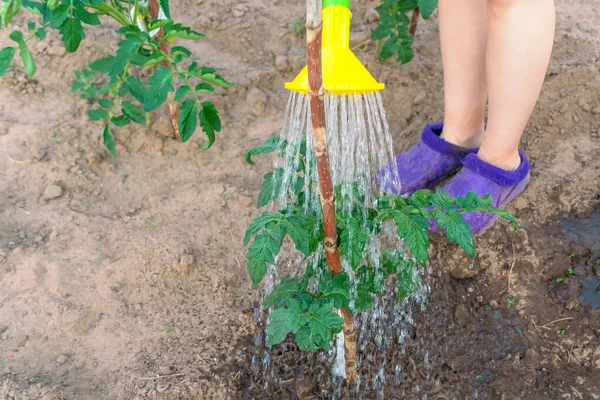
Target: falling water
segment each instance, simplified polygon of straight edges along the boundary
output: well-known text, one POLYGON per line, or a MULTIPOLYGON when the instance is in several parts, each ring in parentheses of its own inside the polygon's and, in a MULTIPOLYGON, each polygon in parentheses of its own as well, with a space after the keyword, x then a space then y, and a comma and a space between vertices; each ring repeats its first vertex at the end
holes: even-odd
MULTIPOLYGON (((381 193, 379 187, 400 187, 400 177, 391 170, 378 177, 378 171, 393 159, 392 138, 379 92, 364 95, 342 96, 325 96, 326 127, 333 184, 341 188, 341 197, 336 198, 338 208, 347 212, 373 206, 374 196, 381 193)), ((402 368, 399 360, 389 357, 394 346, 402 346, 414 324, 413 313, 424 309, 429 287, 421 282, 415 294, 399 302, 397 288, 391 281, 381 294, 373 296, 373 307, 367 311, 355 314, 355 327, 357 331, 358 366, 359 374, 352 390, 361 398, 361 393, 368 389, 376 392, 379 398, 384 398, 385 385, 399 385, 402 368)), ((291 92, 286 109, 281 133, 280 148, 275 163, 275 170, 282 174, 282 183, 278 193, 273 193, 274 202, 269 206, 271 210, 284 207, 291 202, 296 201, 296 188, 300 185, 304 188, 305 196, 304 204, 307 211, 320 213, 320 201, 318 177, 312 145, 312 132, 308 96, 291 92), (300 177, 297 172, 303 151, 305 155, 304 175, 300 177)), ((365 251, 365 259, 381 274, 381 250, 392 243, 397 252, 403 252, 401 245, 390 226, 385 226, 381 234, 372 238, 365 251)), ((322 247, 307 260, 297 259, 290 265, 270 266, 267 273, 264 296, 268 295, 280 279, 281 269, 293 271, 298 274, 303 274, 308 262, 317 265, 324 255, 322 247)), ((251 361, 255 382, 261 373, 265 389, 270 378, 277 379, 271 365, 270 350, 264 346, 265 350, 261 357, 255 355, 251 361)), ((336 342, 330 351, 318 357, 321 361, 331 359, 334 366, 334 376, 344 372, 343 334, 336 336, 336 342)), ((337 398, 341 396, 339 378, 329 378, 330 397, 337 398)), ((343 267, 350 277, 351 286, 355 285, 354 272, 348 261, 342 259, 343 267)), ((257 333, 254 339, 254 347, 259 349, 266 339, 266 331, 257 333)), ((267 324, 261 303, 255 314, 259 326, 267 324)), ((430 271, 414 271, 421 276, 428 275, 430 271)), ((277 351, 286 352, 285 346, 277 351)), ((367 224, 367 215, 362 217, 367 224)))

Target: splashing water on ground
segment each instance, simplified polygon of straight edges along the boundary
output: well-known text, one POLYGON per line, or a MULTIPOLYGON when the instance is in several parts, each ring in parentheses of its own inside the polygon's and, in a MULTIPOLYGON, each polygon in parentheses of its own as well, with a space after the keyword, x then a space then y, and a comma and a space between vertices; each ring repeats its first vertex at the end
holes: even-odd
MULTIPOLYGON (((378 177, 379 169, 393 159, 392 139, 379 92, 363 95, 325 97, 326 125, 331 169, 334 186, 341 188, 336 200, 338 209, 348 213, 373 206, 374 196, 380 194, 379 186, 389 186, 400 187, 400 176, 390 172, 378 177)), ((388 364, 395 368, 397 380, 402 368, 396 360, 387 358, 392 346, 405 341, 408 330, 414 323, 412 315, 424 308, 429 287, 421 282, 416 293, 407 299, 398 302, 397 287, 390 282, 379 295, 374 295, 373 308, 355 315, 355 327, 357 331, 358 361, 359 373, 353 389, 358 394, 364 389, 374 390, 383 399, 388 364)), ((280 146, 275 164, 275 174, 281 174, 281 185, 273 195, 277 207, 283 208, 292 201, 296 201, 297 187, 302 186, 306 194, 304 200, 305 210, 320 214, 320 197, 318 177, 312 145, 312 134, 308 96, 292 92, 287 105, 280 137, 280 146), (299 176, 297 171, 304 158, 304 176, 299 176)), ((381 273, 382 246, 397 248, 396 252, 402 252, 402 246, 385 226, 381 235, 372 238, 364 253, 367 261, 381 273)), ((267 347, 261 356, 255 354, 252 361, 253 374, 256 379, 262 370, 263 381, 266 386, 269 379, 278 379, 270 363, 270 351, 267 347)), ((343 334, 337 336, 336 343, 329 352, 324 352, 318 357, 334 360, 334 375, 343 375, 344 367, 343 338, 343 334)), ((297 259, 289 267, 301 275, 309 262, 317 265, 325 254, 321 248, 307 260, 297 259)), ((267 272, 264 297, 268 295, 280 279, 276 266, 271 266, 267 272)), ((340 397, 341 378, 335 378, 328 382, 332 398, 340 397)), ((342 259, 343 267, 350 277, 351 286, 355 286, 354 272, 349 262, 342 259)), ((267 326, 261 303, 255 315, 258 323, 267 326)), ((264 343, 266 332, 259 332, 254 339, 255 348, 264 343)), ((427 275, 431 272, 420 270, 414 274, 427 275)), ((286 352, 286 345, 281 345, 278 352, 286 352)), ((367 224, 367 216, 363 214, 363 224, 367 224)), ((275 204, 270 204, 270 210, 275 209, 275 204)), ((350 244, 355 239, 350 237, 350 244)))

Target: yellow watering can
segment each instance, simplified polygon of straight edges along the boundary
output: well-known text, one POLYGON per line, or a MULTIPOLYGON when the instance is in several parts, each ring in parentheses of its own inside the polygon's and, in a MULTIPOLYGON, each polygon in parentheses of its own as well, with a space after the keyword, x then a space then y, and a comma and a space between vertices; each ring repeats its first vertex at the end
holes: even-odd
MULTIPOLYGON (((329 94, 338 95, 347 95, 364 94, 382 90, 385 85, 376 81, 354 54, 349 48, 350 34, 350 22, 352 15, 349 8, 350 0, 323 0, 322 54, 322 75, 324 88, 329 94)), ((308 94, 308 70, 306 66, 292 82, 287 82, 284 87, 289 90, 308 94)))

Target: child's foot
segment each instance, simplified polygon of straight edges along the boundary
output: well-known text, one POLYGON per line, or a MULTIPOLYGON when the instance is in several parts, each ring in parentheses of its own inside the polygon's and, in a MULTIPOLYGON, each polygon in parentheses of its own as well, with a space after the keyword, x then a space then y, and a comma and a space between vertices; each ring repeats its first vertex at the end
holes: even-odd
MULTIPOLYGON (((469 191, 475 192, 478 196, 491 195, 493 200, 492 205, 497 208, 504 209, 506 205, 524 191, 530 180, 530 164, 524 153, 520 152, 521 164, 515 171, 507 171, 482 161, 476 154, 470 154, 462 160, 463 167, 458 174, 449 181, 440 189, 444 192, 448 192, 451 197, 463 196, 469 191)), ((464 219, 471 227, 471 232, 478 235, 482 234, 494 224, 499 215, 479 212, 463 213, 464 219)))
POLYGON ((397 194, 410 194, 419 189, 431 188, 444 181, 458 171, 462 166, 461 161, 466 155, 476 153, 478 149, 469 149, 458 146, 446 141, 440 137, 443 127, 442 123, 427 125, 421 135, 420 141, 415 145, 397 156, 387 165, 378 172, 378 182, 382 190, 397 194))

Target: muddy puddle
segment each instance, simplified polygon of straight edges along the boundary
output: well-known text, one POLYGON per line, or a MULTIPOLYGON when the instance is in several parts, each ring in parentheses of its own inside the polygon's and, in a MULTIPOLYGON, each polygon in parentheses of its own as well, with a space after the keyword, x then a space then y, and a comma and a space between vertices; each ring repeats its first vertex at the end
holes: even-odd
POLYGON ((588 217, 578 218, 564 221, 559 224, 558 228, 561 234, 575 245, 585 249, 585 254, 573 270, 574 278, 580 281, 579 297, 584 303, 596 308, 600 308, 600 209, 593 211, 588 217))

